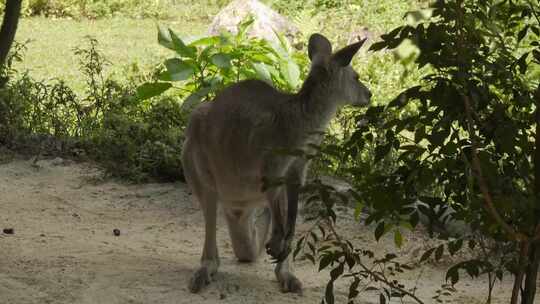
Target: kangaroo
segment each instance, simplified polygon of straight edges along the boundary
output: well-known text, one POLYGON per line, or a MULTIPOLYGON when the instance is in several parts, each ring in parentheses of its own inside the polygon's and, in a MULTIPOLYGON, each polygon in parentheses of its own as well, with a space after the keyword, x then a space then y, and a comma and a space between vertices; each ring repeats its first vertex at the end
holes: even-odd
POLYGON ((333 54, 329 40, 320 34, 314 34, 309 38, 308 53, 311 62, 310 73, 297 94, 286 94, 259 80, 244 80, 222 90, 213 101, 200 104, 193 110, 186 130, 182 158, 185 177, 203 212, 205 223, 205 237, 200 266, 193 275, 189 283, 190 292, 196 293, 209 283, 220 265, 216 243, 216 219, 218 202, 222 207, 228 227, 234 253, 240 262, 254 262, 263 249, 276 261, 275 274, 283 292, 302 293, 302 285, 291 270, 289 254, 295 228, 300 187, 304 184, 309 163, 305 158, 275 153, 276 149, 309 149, 312 144, 319 144, 322 139, 321 135, 340 106, 347 105, 368 105, 372 94, 366 86, 359 81, 358 73, 350 66, 350 62, 365 40, 350 45, 333 54), (266 188, 264 181, 279 178, 285 181, 281 186, 266 188), (269 241, 268 237, 270 224, 272 228, 269 241))

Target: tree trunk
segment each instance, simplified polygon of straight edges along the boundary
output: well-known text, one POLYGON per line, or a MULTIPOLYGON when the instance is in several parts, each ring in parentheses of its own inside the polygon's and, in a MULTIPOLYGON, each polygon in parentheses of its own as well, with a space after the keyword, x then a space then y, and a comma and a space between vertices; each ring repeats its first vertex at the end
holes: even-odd
POLYGON ((526 274, 524 286, 522 294, 522 299, 521 304, 534 304, 534 301, 536 293, 537 276, 539 268, 540 256, 540 245, 536 244, 531 246, 529 257, 529 265, 527 266, 525 274, 526 274))
POLYGON ((523 301, 523 293, 521 292, 524 278, 529 255, 529 243, 526 241, 518 243, 520 248, 519 253, 519 258, 517 267, 517 271, 514 275, 514 281, 511 298, 510 304, 518 304, 518 299, 520 295, 523 301))
POLYGON ((15 37, 16 32, 21 10, 21 4, 22 0, 7 0, 2 24, 0 30, 0 68, 4 65, 8 54, 15 37))

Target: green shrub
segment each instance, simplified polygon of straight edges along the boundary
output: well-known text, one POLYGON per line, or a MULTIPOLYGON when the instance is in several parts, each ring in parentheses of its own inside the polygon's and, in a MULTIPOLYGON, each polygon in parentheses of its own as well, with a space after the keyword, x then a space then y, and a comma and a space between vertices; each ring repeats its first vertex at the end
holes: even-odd
POLYGON ((91 151, 98 161, 103 162, 108 169, 116 175, 139 181, 151 176, 166 180, 176 180, 182 178, 182 169, 180 157, 183 139, 184 119, 180 106, 176 100, 167 98, 161 98, 143 107, 137 106, 125 108, 118 108, 108 112, 103 118, 103 126, 97 130, 92 139, 91 151))
POLYGON ((181 94, 186 96, 182 106, 188 111, 201 102, 209 100, 220 90, 226 86, 243 79, 259 79, 266 82, 283 91, 293 91, 298 89, 307 70, 307 60, 305 54, 299 55, 294 52, 286 39, 278 35, 279 42, 276 46, 263 39, 249 38, 246 34, 247 30, 255 19, 249 18, 240 24, 238 34, 233 35, 226 33, 216 36, 203 37, 189 43, 184 42, 177 34, 170 29, 167 30, 160 28, 158 34, 158 40, 161 45, 173 51, 175 56, 166 60, 163 65, 165 69, 158 76, 156 81, 146 83, 138 88, 138 95, 142 100, 159 95, 171 88, 176 83, 181 82, 181 94))
MULTIPOLYGON (((423 11, 413 12, 416 16, 430 15, 427 19, 403 25, 380 37, 384 40, 373 44, 370 50, 394 49, 410 40, 418 49, 417 56, 404 55, 403 61, 427 68, 427 73, 415 84, 409 85, 391 101, 371 106, 358 122, 362 122, 348 140, 332 149, 347 151, 337 156, 356 158, 372 148, 374 158, 366 166, 350 167, 359 173, 354 177, 357 187, 349 192, 356 202, 357 216, 366 205, 371 209, 365 223, 375 225, 374 236, 378 240, 384 235, 393 235, 396 246, 400 247, 404 241, 402 232, 417 226, 422 217, 433 223, 441 223, 440 243, 424 252, 419 260, 404 267, 401 263, 405 255, 389 254, 366 265, 373 253, 342 238, 332 228, 325 236, 325 229, 315 236, 309 230, 300 240, 296 253, 306 248, 308 258, 321 269, 330 268, 330 276, 323 303, 334 303, 334 283, 340 276, 349 282, 349 300, 353 301, 364 290, 378 291, 380 304, 407 296, 413 303, 426 303, 407 285, 393 275, 420 265, 431 259, 439 261, 443 255, 456 256, 467 253, 446 271, 445 282, 429 301, 443 302, 455 296, 455 286, 464 272, 474 278, 488 277, 487 303, 491 301, 493 286, 511 273, 514 279, 513 303, 535 303, 538 267, 540 263, 540 186, 539 113, 540 87, 537 75, 540 62, 540 21, 539 7, 525 1, 434 1, 428 15, 423 11), (459 223, 462 228, 449 234, 451 223, 459 223)), ((332 200, 328 188, 319 187, 326 191, 315 198, 323 201, 328 209, 316 221, 335 225, 336 217, 331 205, 340 198, 332 200)))
POLYGON ((135 97, 135 80, 145 79, 152 76, 128 77, 127 81, 119 82, 104 73, 108 62, 97 49, 97 41, 90 38, 87 47, 74 50, 80 58, 80 69, 86 81, 85 93, 80 96, 63 82, 58 80, 50 82, 36 81, 26 74, 20 74, 11 68, 13 61, 22 58, 21 52, 25 47, 17 45, 10 55, 6 68, 0 72, 0 76, 11 78, 5 88, 0 90, 0 140, 1 144, 13 149, 23 149, 32 153, 84 154, 89 158, 99 161, 113 175, 139 181, 152 177, 169 180, 180 179, 182 175, 180 158, 183 128, 185 120, 178 100, 166 96, 142 102, 135 97), (43 147, 50 138, 59 143, 50 151, 43 147))

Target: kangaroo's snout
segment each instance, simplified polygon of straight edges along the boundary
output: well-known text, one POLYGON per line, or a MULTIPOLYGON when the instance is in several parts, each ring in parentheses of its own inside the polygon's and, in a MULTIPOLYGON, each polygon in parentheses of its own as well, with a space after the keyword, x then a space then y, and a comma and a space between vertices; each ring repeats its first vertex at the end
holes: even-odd
POLYGON ((371 102, 372 93, 364 84, 359 81, 357 82, 356 97, 355 99, 354 97, 355 102, 350 103, 354 106, 360 106, 360 107, 369 105, 371 102))

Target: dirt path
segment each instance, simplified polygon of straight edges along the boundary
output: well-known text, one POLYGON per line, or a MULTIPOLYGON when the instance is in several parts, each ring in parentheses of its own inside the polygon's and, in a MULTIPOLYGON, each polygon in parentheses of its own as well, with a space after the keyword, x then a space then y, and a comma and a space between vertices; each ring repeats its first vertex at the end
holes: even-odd
MULTIPOLYGON (((187 282, 199 260, 203 236, 202 215, 197 205, 192 202, 185 185, 180 183, 129 185, 102 179, 100 171, 92 166, 58 159, 39 161, 35 167, 29 160, 16 160, 0 165, 0 228, 14 228, 14 235, 0 233, 0 303, 245 303, 320 303, 328 276, 327 272, 318 273, 308 261, 295 262, 296 271, 304 286, 304 296, 279 293, 270 262, 265 256, 253 265, 239 264, 235 261, 222 217, 218 222, 218 242, 221 258, 221 268, 215 282, 197 295, 187 292, 187 282), (120 229, 120 237, 113 234, 114 228, 120 229)), ((349 211, 341 211, 340 230, 355 242, 380 252, 393 246, 389 240, 373 244, 370 231, 353 221, 349 211)), ((452 303, 480 303, 486 292, 486 282, 465 280, 459 284, 460 290, 452 303)), ((423 295, 432 295, 444 280, 439 270, 425 268, 418 285, 423 295)), ((496 287, 496 303, 507 303, 512 282, 506 281, 496 287)), ((403 250, 403 254, 416 255, 420 252, 413 249, 424 241, 421 236, 407 235, 409 241, 403 250)), ((358 299, 357 303, 378 303, 378 294, 367 294, 358 299)), ((344 300, 346 290, 342 284, 342 288, 338 288, 338 299, 344 300)), ((403 278, 414 285, 417 277, 403 278)), ((300 232, 309 225, 300 220, 300 232)), ((433 299, 426 297, 428 304, 433 299)))

